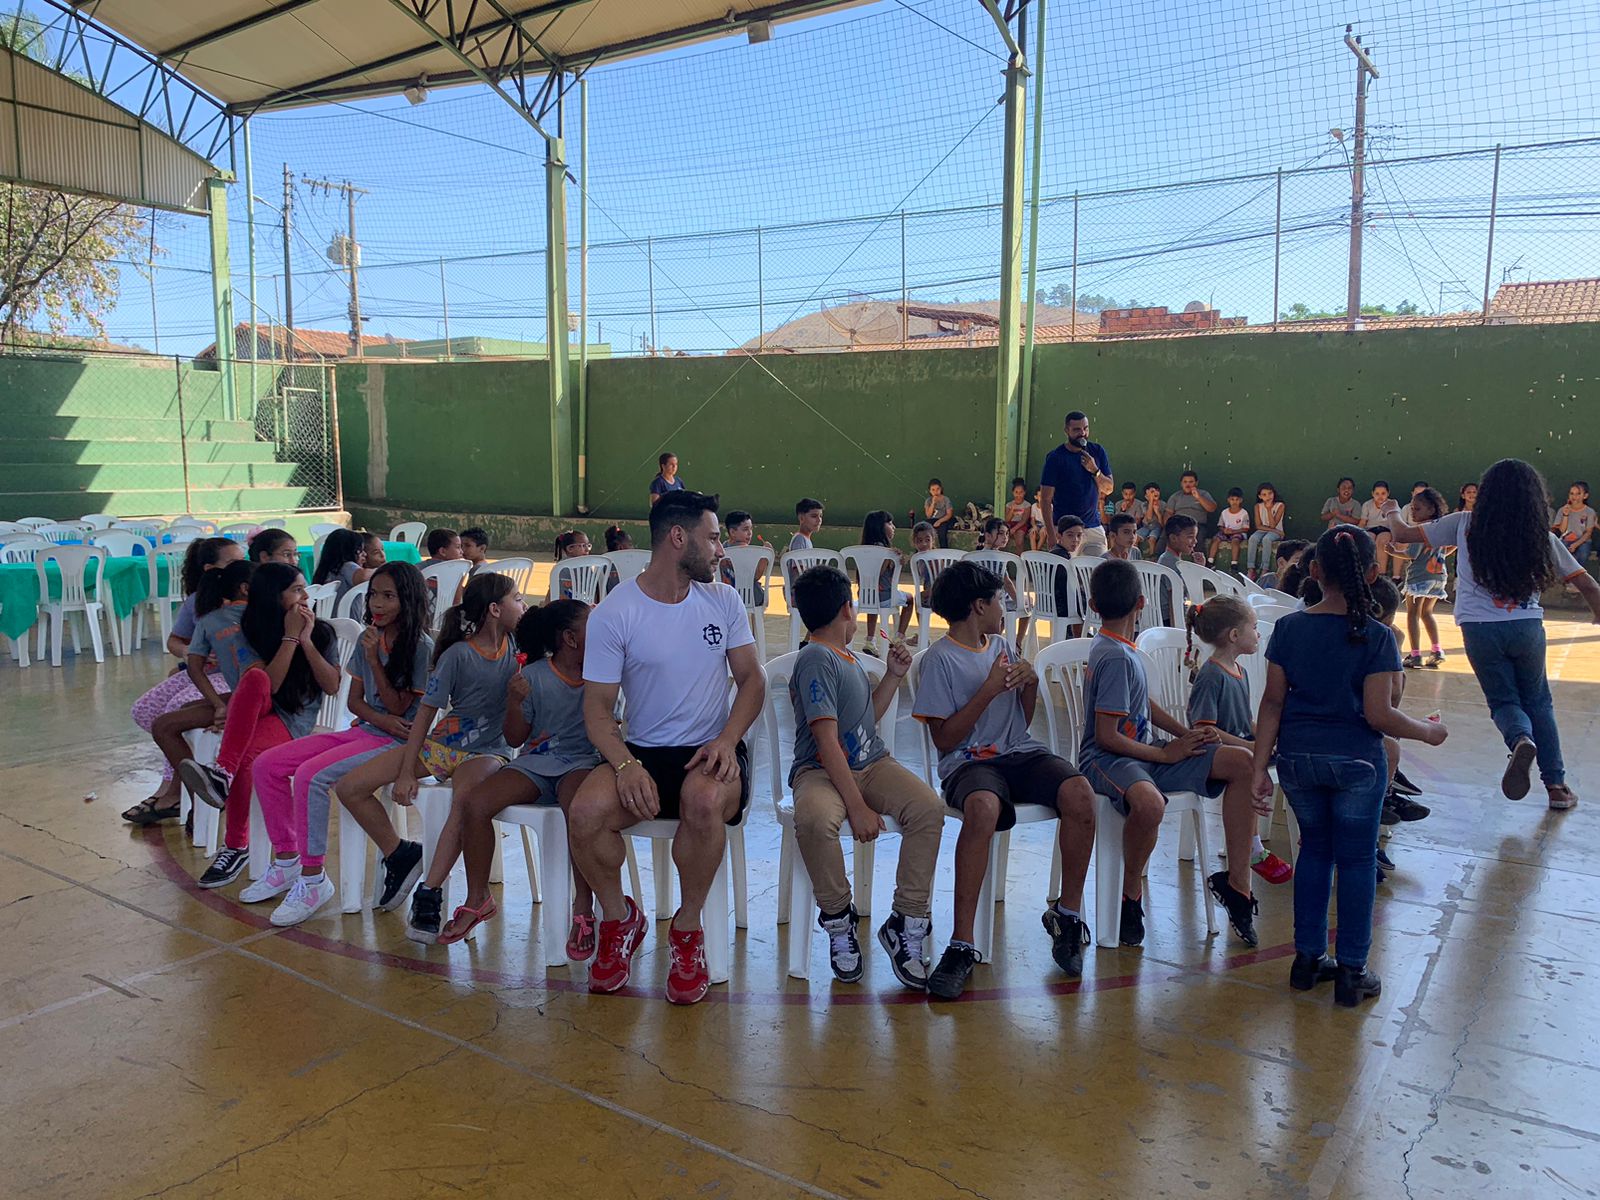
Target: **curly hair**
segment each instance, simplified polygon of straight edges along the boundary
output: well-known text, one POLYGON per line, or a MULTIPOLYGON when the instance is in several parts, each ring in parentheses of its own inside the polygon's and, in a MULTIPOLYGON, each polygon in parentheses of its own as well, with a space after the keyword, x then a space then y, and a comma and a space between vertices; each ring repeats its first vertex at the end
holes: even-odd
POLYGON ((1473 576, 1494 598, 1520 604, 1559 580, 1549 538, 1549 500, 1543 477, 1525 461, 1507 458, 1492 464, 1480 479, 1476 503, 1466 535, 1466 548, 1473 576))
POLYGON ((1320 566, 1324 591, 1337 590, 1345 598, 1349 623, 1349 641, 1362 644, 1367 640, 1369 624, 1375 611, 1375 601, 1366 574, 1376 561, 1375 541, 1369 533, 1354 525, 1338 524, 1319 537, 1316 549, 1316 561, 1320 566))

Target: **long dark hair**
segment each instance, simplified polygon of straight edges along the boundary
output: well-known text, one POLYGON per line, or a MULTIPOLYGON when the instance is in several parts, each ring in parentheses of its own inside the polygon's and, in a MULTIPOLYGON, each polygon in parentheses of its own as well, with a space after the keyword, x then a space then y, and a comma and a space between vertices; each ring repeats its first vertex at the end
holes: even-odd
POLYGON ((585 619, 589 611, 589 605, 575 599, 561 598, 540 607, 529 607, 517 624, 514 635, 517 649, 531 661, 553 656, 559 648, 561 635, 585 619))
POLYGON ((1349 623, 1349 640, 1353 643, 1364 643, 1367 639, 1368 626, 1377 608, 1365 573, 1377 561, 1374 537, 1355 525, 1339 524, 1322 534, 1316 546, 1316 562, 1320 564, 1325 592, 1330 589, 1337 589, 1345 598, 1349 623))
POLYGON ((490 605, 501 601, 516 591, 516 581, 510 576, 494 572, 482 572, 470 577, 461 604, 449 608, 444 616, 442 632, 435 645, 434 664, 438 662, 450 647, 473 636, 487 618, 490 605))
POLYGON ((260 530, 250 538, 247 549, 247 558, 252 562, 264 561, 274 554, 285 541, 294 542, 293 536, 281 528, 266 528, 260 530))
POLYGON ((1532 466, 1520 460, 1508 458, 1496 462, 1483 474, 1465 539, 1473 576, 1493 597, 1519 604, 1556 582, 1558 574, 1550 545, 1548 494, 1542 477, 1532 466))
POLYGON ((626 538, 631 542, 631 536, 619 525, 613 524, 604 530, 604 541, 608 553, 617 551, 620 547, 621 542, 626 538))
POLYGON ((181 571, 181 587, 186 596, 197 592, 201 581, 207 570, 217 562, 223 547, 233 544, 230 539, 219 537, 208 537, 191 540, 185 553, 181 571))
POLYGON ((394 624, 394 642, 384 669, 387 680, 394 689, 402 692, 424 682, 412 679, 412 668, 419 642, 429 632, 433 608, 433 597, 418 567, 408 562, 390 562, 376 569, 370 582, 386 577, 393 582, 398 602, 398 611, 394 624))
MULTIPOLYGON (((242 634, 263 663, 270 662, 276 654, 285 635, 284 611, 282 605, 282 594, 303 577, 297 567, 270 562, 257 565, 251 578, 249 595, 241 621, 242 634)), ((274 702, 288 712, 298 712, 308 704, 317 701, 321 693, 305 654, 297 647, 285 677, 273 695, 274 702)), ((318 620, 314 634, 319 642, 332 642, 332 627, 318 620)))
POLYGON ((324 541, 312 581, 317 584, 338 580, 341 568, 347 563, 358 562, 365 547, 365 535, 349 529, 338 529, 330 532, 324 541))
POLYGON ((226 602, 239 599, 241 594, 247 589, 252 576, 253 564, 248 560, 236 560, 221 569, 205 571, 195 592, 195 616, 201 617, 219 609, 226 602))
POLYGON ((554 553, 557 561, 564 560, 567 556, 567 552, 579 535, 578 531, 574 529, 569 529, 558 535, 554 542, 554 553))
POLYGON ((874 510, 865 516, 862 532, 862 541, 864 545, 889 547, 890 543, 887 533, 887 527, 893 520, 891 513, 885 510, 874 510))

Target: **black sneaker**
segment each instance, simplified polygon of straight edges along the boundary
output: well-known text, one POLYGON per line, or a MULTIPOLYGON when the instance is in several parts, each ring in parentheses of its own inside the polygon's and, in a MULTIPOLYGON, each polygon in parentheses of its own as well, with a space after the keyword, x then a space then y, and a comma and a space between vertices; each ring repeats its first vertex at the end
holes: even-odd
POLYGON ((1124 897, 1121 902, 1119 929, 1119 943, 1126 946, 1141 946, 1144 939, 1145 931, 1141 900, 1124 897))
POLYGON ((422 848, 419 843, 402 840, 391 854, 382 860, 385 878, 374 908, 380 911, 391 911, 399 906, 415 885, 422 872, 422 848))
POLYGON ((1405 796, 1417 796, 1422 794, 1422 790, 1406 776, 1403 770, 1397 768, 1395 772, 1391 787, 1391 791, 1397 794, 1405 796))
POLYGON ((1043 926, 1052 939, 1052 956, 1057 965, 1068 975, 1076 978, 1081 976, 1083 965, 1083 950, 1089 939, 1089 930, 1080 918, 1064 915, 1053 904, 1042 916, 1043 926))
POLYGON ((186 759, 179 765, 178 772, 181 780, 194 796, 217 810, 224 809, 232 780, 226 772, 214 764, 202 764, 193 759, 186 759))
POLYGON ((1441 667, 1446 657, 1442 651, 1431 651, 1425 662, 1425 667, 1429 669, 1437 669, 1441 667))
POLYGON ((1420 652, 1412 652, 1405 655, 1403 659, 1403 667, 1407 669, 1421 669, 1423 666, 1423 658, 1420 652))
POLYGON ((413 892, 410 912, 407 922, 406 935, 408 939, 423 944, 436 944, 441 929, 444 898, 444 890, 418 885, 413 892))
POLYGON ((963 992, 967 981, 981 957, 975 947, 952 944, 946 948, 937 966, 929 976, 927 986, 930 995, 942 999, 957 999, 963 992))
POLYGON ((841 982, 852 983, 857 982, 862 978, 864 966, 863 958, 856 931, 859 916, 853 905, 844 913, 831 919, 820 911, 816 922, 829 936, 830 964, 835 975, 841 982))
POLYGON ((223 887, 234 881, 242 872, 248 861, 248 850, 224 848, 217 855, 198 881, 198 886, 207 890, 223 887))
POLYGON ((1378 867, 1386 871, 1393 871, 1396 867, 1392 860, 1380 846, 1376 851, 1376 860, 1378 867))
POLYGON ((1432 809, 1410 797, 1391 792, 1386 802, 1402 822, 1414 822, 1424 819, 1430 815, 1432 809))
POLYGON ((1258 909, 1258 904, 1254 897, 1240 892, 1231 886, 1227 871, 1220 871, 1208 876, 1208 887, 1217 901, 1226 909, 1230 924, 1238 936, 1248 945, 1254 947, 1260 943, 1254 926, 1253 918, 1258 909))
POLYGON ((1519 801, 1528 794, 1531 786, 1531 769, 1537 754, 1535 743, 1529 738, 1523 736, 1512 749, 1501 783, 1502 791, 1506 798, 1519 801))
POLYGON ((1335 984, 1335 1003, 1345 1007, 1356 1007, 1361 1001, 1377 997, 1381 992, 1381 980, 1376 974, 1364 968, 1351 968, 1341 964, 1336 967, 1335 984))
POLYGON ((1393 803, 1396 797, 1391 791, 1384 799, 1381 811, 1380 820, 1381 825, 1386 827, 1396 825, 1401 822, 1401 818, 1393 803))
POLYGON ((892 970, 903 986, 915 990, 926 990, 928 986, 928 953, 927 944, 932 932, 931 919, 924 917, 907 917, 894 911, 878 930, 877 938, 889 956, 892 970))
POLYGON ((1301 991, 1309 991, 1319 984, 1334 980, 1338 974, 1336 964, 1326 955, 1314 958, 1297 952, 1291 967, 1289 982, 1293 989, 1301 991))

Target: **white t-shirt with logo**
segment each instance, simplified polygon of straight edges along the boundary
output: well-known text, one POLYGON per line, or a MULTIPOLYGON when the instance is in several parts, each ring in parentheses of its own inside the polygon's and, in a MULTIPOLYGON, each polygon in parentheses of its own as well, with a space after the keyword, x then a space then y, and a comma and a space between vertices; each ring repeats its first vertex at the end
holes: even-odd
MULTIPOLYGON (((1456 556, 1457 590, 1453 613, 1458 624, 1477 622, 1496 622, 1542 618, 1542 608, 1538 592, 1521 601, 1495 597, 1475 579, 1467 545, 1467 533, 1472 513, 1460 510, 1421 526, 1430 548, 1438 550, 1448 546, 1460 547, 1456 556)), ((1568 581, 1584 572, 1555 533, 1548 533, 1558 576, 1568 581)))
POLYGON ((634 579, 609 592, 588 618, 583 676, 587 683, 620 684, 626 704, 627 741, 645 747, 702 746, 720 736, 730 711, 728 651, 753 644, 754 637, 742 602, 734 589, 722 583, 691 583, 687 597, 675 604, 662 603, 647 596, 634 579))

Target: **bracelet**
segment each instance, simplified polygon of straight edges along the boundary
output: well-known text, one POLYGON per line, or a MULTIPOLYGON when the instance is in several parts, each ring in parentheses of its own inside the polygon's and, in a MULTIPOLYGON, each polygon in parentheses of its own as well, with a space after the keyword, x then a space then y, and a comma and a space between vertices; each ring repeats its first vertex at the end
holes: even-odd
POLYGON ((285 635, 281 639, 282 642, 294 643, 298 644, 300 640, 299 638, 285 635))
POLYGON ((615 773, 619 776, 628 767, 634 765, 640 765, 636 758, 631 757, 614 766, 615 773))

